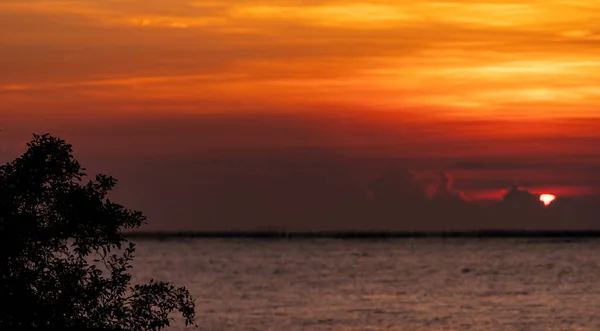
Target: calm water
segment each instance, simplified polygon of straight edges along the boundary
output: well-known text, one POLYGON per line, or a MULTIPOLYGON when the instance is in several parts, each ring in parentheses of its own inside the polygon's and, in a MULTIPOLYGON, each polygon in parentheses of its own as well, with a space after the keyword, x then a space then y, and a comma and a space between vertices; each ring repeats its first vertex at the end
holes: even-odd
POLYGON ((199 330, 463 330, 600 330, 600 241, 585 241, 566 243, 504 239, 467 239, 433 240, 425 239, 377 241, 327 240, 242 240, 192 239, 179 241, 139 241, 134 271, 136 280, 145 281, 151 277, 187 286, 196 298, 199 330))

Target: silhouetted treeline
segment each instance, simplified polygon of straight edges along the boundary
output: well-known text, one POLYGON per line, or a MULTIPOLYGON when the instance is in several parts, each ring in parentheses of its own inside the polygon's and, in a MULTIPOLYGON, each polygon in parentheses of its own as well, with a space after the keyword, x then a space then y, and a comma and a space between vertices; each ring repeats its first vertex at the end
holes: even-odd
POLYGON ((173 239, 196 238, 226 238, 249 239, 253 238, 258 239, 316 239, 320 238, 337 239, 367 239, 438 238, 529 238, 533 239, 538 238, 600 238, 600 231, 520 231, 492 230, 490 231, 437 232, 271 232, 241 231, 213 232, 136 232, 127 234, 128 237, 136 239, 164 240, 173 239))

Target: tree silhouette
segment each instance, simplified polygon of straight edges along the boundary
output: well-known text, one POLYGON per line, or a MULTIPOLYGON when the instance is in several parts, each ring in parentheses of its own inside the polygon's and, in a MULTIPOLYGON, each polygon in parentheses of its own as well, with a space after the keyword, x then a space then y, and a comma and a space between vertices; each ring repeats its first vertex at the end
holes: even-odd
POLYGON ((24 154, 11 162, 0 166, 0 234, 3 248, 0 252, 0 330, 22 328, 144 330, 159 330, 169 325, 171 312, 178 311, 184 316, 186 326, 194 325, 195 303, 186 288, 176 288, 169 283, 152 281, 143 285, 131 285, 130 262, 134 256, 135 246, 124 237, 122 229, 138 228, 146 221, 141 212, 129 210, 107 199, 107 194, 116 184, 116 180, 102 174, 84 183, 85 171, 73 157, 71 144, 47 134, 35 135, 24 154))

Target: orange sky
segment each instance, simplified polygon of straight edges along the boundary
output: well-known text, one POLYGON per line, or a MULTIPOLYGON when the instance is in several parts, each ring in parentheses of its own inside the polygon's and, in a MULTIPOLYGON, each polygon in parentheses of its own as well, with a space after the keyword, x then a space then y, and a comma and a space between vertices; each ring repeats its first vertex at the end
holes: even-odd
POLYGON ((168 150, 191 154, 234 146, 294 146, 309 145, 346 146, 366 153, 428 157, 486 157, 492 155, 519 158, 532 156, 555 157, 564 162, 577 162, 575 157, 594 156, 600 149, 600 86, 600 2, 589 0, 406 1, 276 0, 197 1, 189 0, 0 0, 0 118, 4 135, 0 151, 22 146, 32 131, 59 132, 87 153, 108 154, 136 153, 163 154, 168 150), (227 118, 242 114, 259 116, 252 120, 227 118))
POLYGON ((405 113, 418 118, 421 114, 478 118, 509 118, 596 117, 600 90, 597 86, 600 70, 600 33, 600 4, 591 0, 497 1, 287 1, 277 0, 204 1, 178 0, 131 1, 115 0, 0 0, 0 90, 3 110, 21 108, 59 112, 128 112, 132 111, 182 113, 303 110, 318 112, 336 112, 336 106, 405 113), (146 106, 151 102, 160 102, 161 106, 146 106))

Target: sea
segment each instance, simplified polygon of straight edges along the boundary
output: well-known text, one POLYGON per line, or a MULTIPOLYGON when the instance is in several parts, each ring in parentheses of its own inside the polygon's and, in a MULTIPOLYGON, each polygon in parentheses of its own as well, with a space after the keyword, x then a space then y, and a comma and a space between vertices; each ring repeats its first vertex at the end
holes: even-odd
MULTIPOLYGON (((600 239, 559 240, 555 239, 458 238, 448 239, 415 238, 393 239, 191 239, 135 240, 137 249, 132 271, 135 282, 145 282, 151 279, 167 281, 188 288, 196 300, 197 330, 223 331, 374 330, 600 330, 600 239)), ((186 330, 181 319, 177 318, 168 330, 186 330)))

